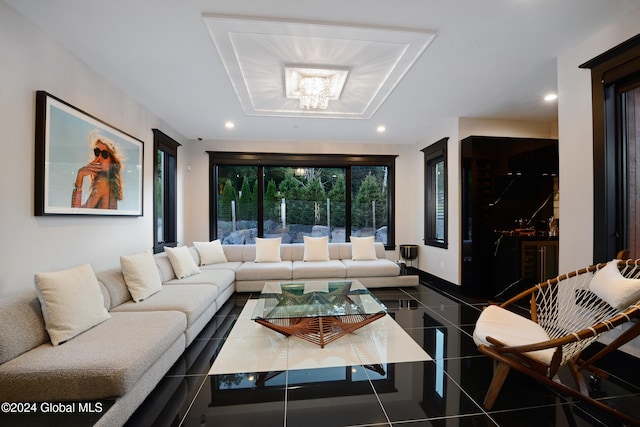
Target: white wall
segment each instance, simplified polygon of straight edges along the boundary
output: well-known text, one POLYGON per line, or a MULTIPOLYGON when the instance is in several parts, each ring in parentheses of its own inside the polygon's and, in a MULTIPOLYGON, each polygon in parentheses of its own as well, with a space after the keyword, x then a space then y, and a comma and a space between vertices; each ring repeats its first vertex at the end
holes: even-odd
POLYGON ((458 129, 459 123, 458 119, 451 119, 438 128, 430 131, 428 135, 415 145, 415 151, 419 153, 413 158, 413 167, 415 171, 413 196, 415 197, 416 213, 413 219, 414 236, 412 242, 419 245, 419 258, 418 267, 422 270, 455 284, 459 284, 460 264, 460 178, 459 145, 458 129), (424 178, 424 156, 421 150, 439 141, 444 138, 449 138, 447 144, 447 179, 448 213, 447 232, 448 248, 446 249, 424 245, 424 197, 425 193, 424 178))
POLYGON ((591 86, 591 70, 579 69, 580 65, 639 33, 640 9, 585 40, 580 45, 558 56, 558 83, 560 159, 560 225, 559 244, 560 256, 559 265, 560 271, 568 271, 583 267, 593 262, 593 149, 591 86))
MULTIPOLYGON (((284 141, 277 142, 235 141, 191 141, 186 152, 188 168, 185 179, 187 204, 185 244, 190 245, 194 241, 206 241, 209 237, 209 157, 206 151, 229 151, 279 153, 340 154, 396 155, 396 221, 396 244, 413 243, 414 230, 412 226, 416 212, 416 178, 417 174, 414 170, 414 161, 421 153, 408 145, 370 144, 335 142, 307 143, 284 141)), ((398 250, 386 253, 388 258, 394 260, 398 259, 398 250)))
MULTIPOLYGON (((152 227, 152 128, 158 128, 179 141, 181 137, 143 108, 134 100, 100 76, 4 3, 0 2, 0 73, 2 80, 0 103, 0 144, 3 162, 0 171, 0 192, 2 199, 0 230, 3 248, 0 258, 0 297, 24 289, 32 289, 34 272, 53 271, 89 262, 97 270, 119 265, 119 255, 133 253, 152 247, 153 242, 152 227), (34 216, 34 166, 35 90, 45 90, 82 110, 143 141, 145 146, 144 171, 144 217, 122 217, 34 216)), ((70 193, 73 185, 73 177, 69 177, 70 193)))

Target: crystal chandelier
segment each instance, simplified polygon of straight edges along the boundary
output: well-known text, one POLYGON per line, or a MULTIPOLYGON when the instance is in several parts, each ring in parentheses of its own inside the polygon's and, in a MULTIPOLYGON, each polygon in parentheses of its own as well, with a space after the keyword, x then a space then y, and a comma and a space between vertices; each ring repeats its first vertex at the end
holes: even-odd
POLYGON ((333 68, 315 68, 304 66, 285 66, 285 78, 286 94, 287 98, 298 99, 300 108, 306 110, 323 110, 327 108, 329 104, 329 100, 337 100, 340 96, 348 74, 348 70, 333 68))
POLYGON ((299 104, 301 109, 326 109, 328 106, 329 98, 329 89, 330 83, 328 77, 303 77, 300 79, 299 90, 299 104))

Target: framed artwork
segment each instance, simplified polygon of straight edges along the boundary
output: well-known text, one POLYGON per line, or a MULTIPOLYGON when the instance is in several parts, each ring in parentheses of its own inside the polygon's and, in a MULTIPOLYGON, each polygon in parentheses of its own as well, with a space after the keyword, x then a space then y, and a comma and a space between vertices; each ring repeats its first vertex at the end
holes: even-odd
POLYGON ((35 215, 88 215, 141 216, 143 203, 143 142, 57 98, 43 91, 36 92, 35 172, 35 215))

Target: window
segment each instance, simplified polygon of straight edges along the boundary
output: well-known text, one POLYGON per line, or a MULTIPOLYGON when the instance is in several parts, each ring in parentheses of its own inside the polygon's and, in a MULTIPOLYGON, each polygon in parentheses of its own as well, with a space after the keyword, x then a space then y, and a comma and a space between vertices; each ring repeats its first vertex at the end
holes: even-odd
POLYGON ((215 190, 211 197, 210 220, 211 239, 219 239, 226 244, 253 244, 256 237, 282 237, 284 243, 302 243, 304 236, 329 236, 331 242, 346 242, 350 236, 373 236, 388 247, 394 247, 393 198, 395 156, 293 155, 289 154, 209 152, 211 188, 215 190))
POLYGON ((634 258, 640 257, 640 225, 637 220, 640 207, 640 176, 636 174, 640 148, 638 137, 640 130, 640 34, 579 67, 592 69, 592 84, 594 145, 594 263, 614 258, 619 250, 630 250, 630 256, 634 258))
POLYGON ((176 216, 177 206, 177 182, 176 178, 177 170, 177 149, 180 144, 157 129, 153 129, 154 139, 154 222, 154 253, 162 252, 165 246, 177 246, 177 220, 176 216))
POLYGON ((422 150, 424 154, 425 186, 425 208, 424 241, 426 245, 447 248, 447 145, 448 138, 444 138, 429 146, 422 150))

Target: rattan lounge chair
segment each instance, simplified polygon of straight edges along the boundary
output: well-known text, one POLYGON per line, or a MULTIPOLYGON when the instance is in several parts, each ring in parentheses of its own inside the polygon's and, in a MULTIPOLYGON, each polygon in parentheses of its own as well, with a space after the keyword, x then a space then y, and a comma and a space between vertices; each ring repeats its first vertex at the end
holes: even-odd
POLYGON ((474 339, 480 351, 496 361, 493 377, 484 401, 485 408, 491 409, 511 368, 526 374, 568 396, 580 399, 612 413, 635 426, 640 422, 590 397, 584 377, 580 371, 589 364, 578 365, 580 353, 602 334, 622 324, 640 316, 640 260, 614 260, 610 262, 592 266, 551 279, 540 283, 499 305, 490 305, 483 310, 476 324, 474 339), (577 387, 571 387, 561 383, 557 377, 558 370, 565 365, 570 369, 577 387))

